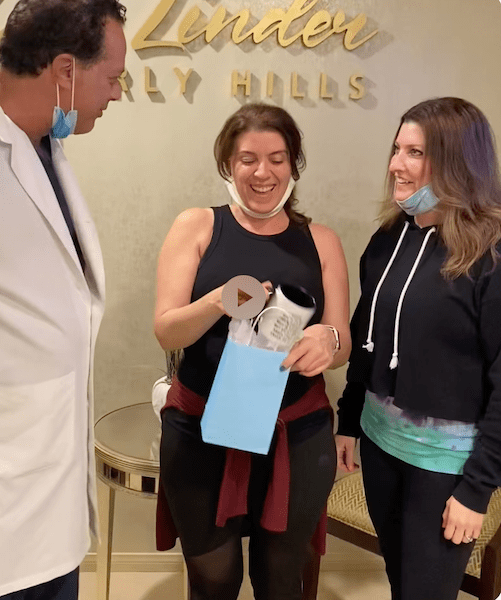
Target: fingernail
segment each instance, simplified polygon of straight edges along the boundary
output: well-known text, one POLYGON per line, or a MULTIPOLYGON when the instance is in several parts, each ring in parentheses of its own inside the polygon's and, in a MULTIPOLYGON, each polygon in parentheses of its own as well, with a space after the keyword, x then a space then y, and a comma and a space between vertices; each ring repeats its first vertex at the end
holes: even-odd
POLYGON ((280 367, 280 371, 282 372, 286 370, 286 366, 285 368, 282 364, 280 367))

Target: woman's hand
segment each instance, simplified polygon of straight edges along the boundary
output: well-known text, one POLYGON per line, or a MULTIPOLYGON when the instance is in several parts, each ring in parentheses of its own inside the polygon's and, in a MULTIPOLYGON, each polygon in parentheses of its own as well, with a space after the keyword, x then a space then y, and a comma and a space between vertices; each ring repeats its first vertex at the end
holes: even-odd
POLYGON ((355 449, 356 443, 356 438, 350 436, 336 435, 335 439, 337 455, 337 468, 344 472, 353 472, 360 466, 354 462, 355 449))
POLYGON ((332 331, 323 325, 316 324, 306 328, 303 332, 303 336, 299 341, 295 343, 281 366, 285 369, 290 368, 291 371, 297 371, 302 375, 309 377, 317 375, 330 367, 336 352, 336 343, 334 335, 332 331))
POLYGON ((446 507, 442 515, 443 519, 442 527, 445 529, 444 533, 444 537, 456 544, 465 543, 469 543, 479 537, 483 521, 484 515, 468 508, 451 496, 446 503, 446 507))

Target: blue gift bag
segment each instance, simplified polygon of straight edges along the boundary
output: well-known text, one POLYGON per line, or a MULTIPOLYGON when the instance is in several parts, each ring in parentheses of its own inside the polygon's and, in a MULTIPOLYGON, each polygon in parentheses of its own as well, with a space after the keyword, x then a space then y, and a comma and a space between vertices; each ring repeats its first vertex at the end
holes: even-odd
POLYGON ((201 422, 202 437, 205 442, 227 447, 263 454, 268 453, 289 374, 289 371, 280 371, 280 365, 288 354, 284 352, 277 352, 236 343, 230 339, 227 339, 201 422))

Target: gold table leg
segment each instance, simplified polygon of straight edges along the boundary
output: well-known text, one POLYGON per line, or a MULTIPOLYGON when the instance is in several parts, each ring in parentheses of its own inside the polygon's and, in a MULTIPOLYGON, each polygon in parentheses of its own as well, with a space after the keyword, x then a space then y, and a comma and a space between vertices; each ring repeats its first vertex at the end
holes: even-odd
POLYGON ((101 544, 98 545, 97 552, 97 600, 109 600, 111 561, 113 533, 115 490, 100 480, 98 480, 98 497, 101 532, 101 544))

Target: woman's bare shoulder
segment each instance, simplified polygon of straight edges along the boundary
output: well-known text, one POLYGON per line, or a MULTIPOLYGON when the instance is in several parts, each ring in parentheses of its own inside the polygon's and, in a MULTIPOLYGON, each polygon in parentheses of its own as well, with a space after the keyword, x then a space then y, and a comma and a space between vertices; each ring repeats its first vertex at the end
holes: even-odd
POLYGON ((174 221, 167 236, 164 246, 169 253, 172 252, 181 253, 185 251, 194 251, 200 257, 203 255, 209 244, 212 236, 214 221, 214 213, 212 209, 208 208, 189 208, 180 213, 174 221))
POLYGON ((316 244, 326 245, 330 245, 335 244, 336 246, 340 244, 339 237, 334 230, 324 225, 317 223, 310 223, 309 226, 310 231, 316 244))
POLYGON ((174 222, 176 226, 189 229, 192 228, 212 228, 214 220, 214 211, 210 208, 205 208, 193 207, 195 208, 190 208, 183 211, 177 216, 174 222))

